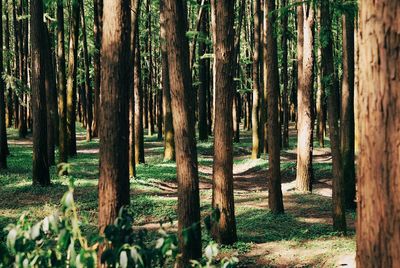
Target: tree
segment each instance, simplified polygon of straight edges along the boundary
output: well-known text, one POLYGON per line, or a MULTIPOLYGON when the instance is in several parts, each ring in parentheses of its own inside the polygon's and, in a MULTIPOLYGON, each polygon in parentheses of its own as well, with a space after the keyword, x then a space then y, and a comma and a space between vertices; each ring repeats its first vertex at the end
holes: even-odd
MULTIPOLYGON (((288 37, 289 33, 288 28, 288 12, 284 10, 281 18, 282 28, 282 34, 281 38, 282 46, 282 82, 283 86, 282 97, 282 115, 283 113, 282 120, 282 145, 285 149, 289 147, 289 111, 288 88, 288 37)), ((282 8, 287 8, 287 0, 282 0, 282 8)))
POLYGON ((143 119, 143 90, 141 76, 141 62, 140 49, 139 38, 136 38, 135 50, 134 71, 134 75, 137 79, 134 80, 134 88, 135 110, 135 120, 134 118, 135 126, 134 125, 135 132, 135 163, 137 164, 141 163, 145 163, 144 150, 144 142, 143 119))
POLYGON ((228 14, 234 14, 234 1, 219 1, 211 0, 211 8, 214 18, 213 22, 214 36, 214 56, 216 72, 215 91, 215 107, 214 148, 213 171, 213 193, 212 205, 214 209, 219 211, 219 221, 214 222, 212 229, 212 235, 215 240, 222 244, 233 244, 237 240, 235 215, 234 206, 233 181, 233 145, 232 141, 233 135, 232 109, 233 101, 233 81, 235 57, 234 48, 234 17, 228 14))
POLYGON ((298 25, 299 29, 298 33, 298 53, 299 51, 298 60, 302 60, 302 63, 298 63, 299 78, 298 91, 298 115, 297 122, 298 134, 297 157, 297 166, 296 183, 298 191, 307 192, 311 192, 312 188, 313 169, 312 166, 312 156, 313 146, 312 142, 313 138, 312 111, 313 82, 314 62, 313 48, 314 42, 314 35, 313 31, 314 25, 314 11, 312 3, 304 3, 298 8, 302 7, 301 11, 298 10, 298 25), (301 30, 300 26, 303 26, 303 30, 301 30), (303 43, 299 44, 300 43, 303 38, 303 43))
POLYGON ((199 259, 201 255, 200 203, 199 198, 199 184, 197 154, 195 134, 194 101, 189 60, 189 47, 186 35, 187 25, 186 1, 178 0, 164 0, 165 5, 166 35, 171 95, 172 99, 172 107, 176 157, 178 189, 178 233, 179 245, 182 255, 179 259, 178 264, 179 267, 188 267, 190 259, 199 259), (186 244, 183 231, 186 230, 187 237, 186 244))
POLYGON ((320 34, 321 52, 322 91, 327 92, 328 98, 328 112, 329 134, 331 143, 333 180, 332 187, 332 203, 333 226, 335 231, 346 232, 346 224, 344 200, 343 173, 340 148, 340 130, 338 124, 339 114, 337 109, 338 97, 338 92, 335 91, 336 87, 334 86, 336 78, 334 71, 333 46, 330 10, 329 0, 323 0, 321 3, 321 14, 320 18, 321 30, 320 34))
POLYGON ((52 59, 51 39, 48 28, 46 24, 43 25, 44 41, 44 50, 45 56, 44 60, 45 76, 45 88, 46 102, 47 124, 47 152, 49 165, 51 166, 55 164, 55 157, 56 133, 55 128, 57 127, 56 122, 57 112, 56 83, 52 59))
MULTIPOLYGON (((131 177, 136 175, 136 164, 135 157, 136 153, 135 126, 135 87, 134 89, 135 80, 140 79, 140 77, 136 77, 134 68, 131 69, 132 74, 130 83, 129 98, 129 174, 131 177)), ((130 38, 131 42, 130 45, 131 55, 130 62, 134 63, 135 59, 136 47, 136 40, 138 37, 137 30, 138 32, 139 14, 140 0, 131 0, 131 6, 132 10, 131 19, 131 34, 130 38)))
POLYGON ((79 0, 72 0, 71 5, 72 7, 69 46, 68 65, 67 88, 67 122, 68 144, 68 152, 70 156, 75 156, 77 152, 76 151, 76 126, 75 122, 76 118, 76 111, 77 73, 77 54, 78 50, 79 28, 80 9, 79 0))
POLYGON ((162 68, 162 85, 163 107, 164 135, 164 160, 168 161, 175 160, 175 151, 174 136, 173 121, 171 105, 171 99, 170 86, 168 66, 168 57, 166 43, 166 31, 165 12, 164 1, 160 1, 160 40, 162 68))
POLYGON ((94 83, 94 95, 93 116, 93 120, 92 133, 93 137, 98 137, 98 133, 100 117, 100 82, 101 78, 100 55, 101 42, 102 28, 103 0, 94 0, 93 10, 94 14, 94 19, 93 30, 95 50, 93 55, 94 83))
POLYGON ((344 181, 345 203, 347 208, 355 209, 356 205, 355 200, 356 196, 355 177, 355 133, 354 110, 354 48, 354 10, 347 10, 342 16, 343 38, 343 73, 341 97, 341 123, 340 127, 341 135, 341 149, 344 181))
POLYGON ((260 42, 261 34, 261 7, 260 0, 253 0, 254 18, 254 42, 253 59, 252 68, 253 90, 252 117, 252 159, 256 159, 260 157, 260 135, 259 114, 261 86, 260 85, 260 56, 261 46, 260 42))
POLYGON ((33 168, 33 184, 38 184, 42 186, 45 186, 50 184, 49 168, 47 154, 47 134, 46 111, 45 77, 45 49, 43 45, 42 39, 44 35, 43 14, 43 5, 42 0, 32 0, 30 6, 30 13, 31 17, 30 22, 30 35, 32 54, 32 80, 31 78, 32 96, 33 122, 33 168))
POLYGON ((359 49, 360 83, 357 89, 357 117, 360 123, 358 130, 359 140, 359 154, 357 169, 358 192, 357 219, 357 267, 400 267, 400 229, 398 224, 400 220, 398 211, 400 210, 399 188, 400 182, 400 148, 398 144, 400 137, 400 77, 399 37, 400 27, 398 16, 400 9, 400 2, 396 0, 375 1, 360 1, 359 49))
MULTIPOLYGON (((207 92, 209 89, 209 76, 210 61, 206 58, 202 58, 207 52, 207 46, 205 38, 208 36, 208 19, 209 21, 208 9, 207 7, 201 6, 202 12, 200 12, 200 27, 199 27, 201 39, 199 42, 198 52, 199 60, 199 65, 198 69, 199 75, 198 102, 198 117, 199 141, 206 141, 208 138, 207 110, 207 92)), ((202 0, 198 0, 198 3, 201 4, 202 0)), ((203 5, 207 4, 204 0, 203 5)), ((194 54, 192 57, 195 58, 194 54)))
MULTIPOLYGON (((4 169, 7 168, 7 156, 8 152, 7 143, 6 122, 5 109, 5 84, 3 78, 3 49, 1 49, 0 54, 0 169, 4 169)), ((0 47, 3 48, 3 33, 2 28, 3 30, 2 20, 0 20, 0 47)), ((2 3, 0 3, 0 13, 2 16, 2 3)))
POLYGON ((99 198, 99 227, 101 232, 104 232, 104 228, 115 220, 121 207, 130 204, 130 190, 128 165, 129 125, 128 115, 129 99, 129 76, 131 75, 130 68, 130 39, 131 19, 130 0, 104 0, 104 6, 102 39, 101 54, 101 86, 102 90, 101 99, 101 106, 100 157, 99 198))
POLYGON ((65 69, 66 71, 65 60, 64 35, 64 21, 63 4, 63 0, 58 0, 57 3, 57 67, 58 65, 57 72, 58 98, 59 129, 59 162, 63 163, 67 162, 68 158, 68 151, 67 122, 67 103, 66 84, 65 69))
POLYGON ((90 79, 90 62, 88 48, 86 30, 86 23, 84 7, 83 0, 79 0, 80 4, 81 14, 81 25, 82 29, 83 47, 84 60, 85 76, 85 87, 86 103, 82 103, 86 108, 86 114, 84 115, 86 124, 86 141, 90 141, 92 137, 92 123, 93 119, 92 104, 92 89, 90 79))
POLYGON ((273 213, 278 214, 284 212, 281 184, 280 159, 280 138, 279 115, 278 104, 280 87, 279 86, 278 54, 276 40, 274 36, 274 24, 276 20, 274 12, 275 10, 275 0, 265 0, 264 5, 264 11, 267 17, 265 26, 266 36, 266 40, 268 44, 266 56, 267 61, 264 68, 267 67, 265 79, 267 84, 268 116, 268 128, 269 160, 269 171, 270 173, 268 190, 269 194, 269 207, 273 213))

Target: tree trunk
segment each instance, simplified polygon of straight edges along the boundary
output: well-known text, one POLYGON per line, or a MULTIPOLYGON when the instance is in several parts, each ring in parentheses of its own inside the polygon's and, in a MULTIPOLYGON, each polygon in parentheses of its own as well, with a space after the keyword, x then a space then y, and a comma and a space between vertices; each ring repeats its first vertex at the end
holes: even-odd
MULTIPOLYGON (((204 39, 209 36, 208 23, 209 17, 208 13, 208 9, 204 8, 204 9, 201 13, 199 30, 203 39, 199 41, 198 55, 199 59, 198 75, 199 77, 198 100, 198 119, 199 141, 206 141, 208 138, 207 109, 207 92, 209 89, 209 83, 208 79, 209 75, 210 60, 207 58, 202 58, 203 55, 207 53, 207 45, 204 39)), ((205 5, 210 1, 198 0, 198 3, 204 2, 205 5)))
POLYGON ((65 60, 64 37, 64 23, 63 4, 63 0, 58 0, 57 3, 57 63, 58 67, 57 72, 58 96, 59 127, 59 162, 63 163, 67 162, 68 158, 67 116, 67 105, 66 101, 67 97, 66 93, 65 60))
POLYGON ((32 59, 32 81, 31 79, 32 95, 33 121, 33 177, 32 175, 33 184, 38 184, 42 186, 46 186, 50 184, 49 166, 47 156, 47 135, 46 112, 45 74, 45 49, 43 46, 44 27, 43 20, 43 5, 42 0, 32 0, 30 6, 30 19, 32 59))
POLYGON ((128 115, 129 111, 129 77, 131 76, 130 65, 130 39, 131 19, 130 0, 104 0, 104 8, 103 21, 104 21, 101 52, 101 86, 102 90, 101 99, 101 106, 100 157, 99 198, 99 224, 100 232, 103 233, 106 226, 113 223, 118 215, 120 208, 130 203, 130 190, 128 165, 129 125, 128 115))
MULTIPOLYGON (((136 125, 135 118, 136 107, 135 102, 135 80, 141 79, 140 77, 136 77, 134 68, 131 69, 132 77, 130 82, 129 99, 129 175, 132 177, 136 176, 136 158, 135 160, 136 152, 136 147, 135 132, 136 134, 135 125, 136 125)), ((135 57, 136 40, 138 37, 138 29, 140 6, 140 0, 131 0, 131 6, 132 10, 131 15, 131 39, 130 47, 131 55, 130 62, 134 64, 136 55, 135 57)))
POLYGON ((90 141, 92 137, 92 132, 93 110, 92 103, 92 89, 90 79, 90 73, 89 69, 90 62, 88 50, 86 30, 86 25, 84 7, 83 0, 80 0, 81 18, 82 35, 83 43, 84 64, 85 74, 85 85, 86 103, 83 103, 83 106, 86 106, 85 123, 86 121, 86 141, 90 141))
POLYGON ((43 46, 45 56, 44 60, 45 86, 46 104, 47 122, 47 154, 49 167, 55 164, 55 146, 56 140, 55 133, 55 129, 57 126, 55 121, 55 117, 57 113, 56 104, 57 103, 53 103, 54 99, 54 94, 56 94, 56 83, 54 73, 54 69, 51 61, 52 57, 51 48, 51 38, 46 24, 43 24, 44 44, 44 48, 43 46))
POLYGON ((99 136, 100 110, 100 83, 101 77, 100 54, 101 45, 102 25, 103 1, 104 0, 94 0, 93 13, 94 11, 94 22, 93 29, 95 50, 93 56, 94 78, 94 96, 93 115, 93 119, 92 134, 94 138, 99 136))
MULTIPOLYGON (((19 47, 19 78, 22 82, 24 86, 27 86, 27 67, 26 62, 28 54, 28 46, 27 42, 28 40, 27 36, 28 34, 28 30, 27 19, 23 20, 20 20, 18 24, 19 24, 19 39, 18 37, 19 44, 18 49, 19 47)), ((18 132, 20 138, 25 138, 27 134, 26 110, 26 93, 21 94, 22 105, 19 105, 19 117, 18 132)), ((24 6, 22 0, 19 0, 19 8, 18 6, 20 16, 24 16, 24 6)))
POLYGON ((162 83, 163 105, 164 134, 164 160, 169 161, 175 160, 175 153, 174 134, 172 113, 171 106, 171 99, 170 86, 168 66, 168 57, 166 43, 166 30, 165 11, 164 2, 160 0, 160 30, 162 65, 162 83))
MULTIPOLYGON (((14 77, 18 77, 19 73, 19 40, 18 42, 19 36, 19 24, 17 20, 17 7, 16 0, 13 0, 13 16, 14 36, 14 53, 15 57, 14 68, 14 77)), ((16 92, 13 93, 14 117, 14 128, 18 128, 19 122, 19 101, 16 92)))
POLYGON ((147 40, 148 42, 148 53, 149 57, 148 59, 149 63, 148 68, 148 86, 147 84, 148 90, 148 100, 147 98, 148 104, 147 102, 148 108, 148 136, 151 137, 155 131, 154 130, 154 123, 153 102, 153 57, 152 52, 153 54, 152 47, 152 24, 151 11, 150 7, 151 5, 150 0, 147 0, 147 4, 146 5, 148 21, 147 22, 148 36, 147 40))
MULTIPOLYGON (((12 126, 13 116, 13 101, 12 96, 13 96, 11 87, 10 89, 9 87, 7 94, 6 104, 7 108, 6 127, 10 127, 12 126)), ((5 14, 6 16, 5 37, 5 47, 7 52, 11 54, 10 45, 10 32, 9 11, 9 4, 8 0, 6 0, 5 4, 6 8, 5 14)), ((10 76, 12 75, 11 65, 11 61, 10 57, 7 57, 6 61, 7 75, 10 76)))
MULTIPOLYGON (((5 106, 5 84, 2 76, 0 78, 0 170, 2 169, 6 169, 7 167, 7 158, 8 150, 7 145, 6 120, 5 111, 6 113, 5 106)), ((2 75, 3 73, 3 43, 2 18, 0 21, 0 47, 2 48, 0 51, 0 74, 2 75)), ((2 3, 0 3, 0 13, 2 16, 2 3)))
POLYGON ((197 154, 195 132, 195 111, 190 68, 189 63, 189 47, 186 35, 187 25, 186 1, 178 0, 165 0, 166 39, 168 56, 170 85, 172 101, 173 125, 174 127, 177 170, 178 192, 178 232, 179 246, 182 254, 177 261, 179 267, 188 267, 190 259, 199 259, 201 255, 200 201, 199 200, 199 186, 197 154), (186 232, 187 236, 185 240, 183 232, 186 228, 190 228, 190 232, 186 232))
POLYGON ((215 114, 214 143, 212 207, 220 212, 219 221, 213 222, 212 231, 213 239, 222 244, 232 244, 237 241, 235 213, 234 206, 233 173, 233 145, 232 141, 233 131, 232 116, 234 76, 235 68, 234 37, 234 17, 228 14, 234 14, 234 1, 219 1, 211 0, 211 7, 215 17, 214 34, 214 56, 216 72, 215 91, 215 114))
POLYGON ((253 0, 254 24, 254 43, 252 71, 253 87, 252 117, 252 159, 256 159, 260 157, 260 124, 259 115, 261 86, 260 85, 260 56, 261 46, 260 42, 261 36, 261 9, 260 0, 253 0))
POLYGON ((264 79, 266 80, 268 92, 267 96, 268 104, 268 133, 269 155, 269 195, 269 207, 272 213, 278 214, 284 212, 281 185, 280 158, 280 140, 279 115, 278 102, 280 89, 279 84, 278 54, 276 40, 274 36, 274 24, 276 19, 274 14, 275 8, 275 0, 265 0, 264 5, 266 14, 268 14, 265 26, 266 38, 268 45, 266 56, 267 61, 265 66, 268 66, 264 79))
POLYGON ((341 135, 341 148, 343 169, 345 200, 346 208, 355 209, 356 205, 355 200, 356 196, 355 177, 355 132, 354 109, 354 77, 355 73, 354 64, 354 15, 351 11, 342 16, 343 20, 342 22, 343 26, 343 75, 341 97, 341 123, 340 127, 341 135))
POLYGON ((313 169, 312 166, 312 154, 313 148, 312 139, 313 141, 312 110, 313 80, 314 62, 313 48, 314 42, 313 34, 314 20, 313 5, 304 3, 301 7, 302 11, 298 13, 299 27, 304 26, 302 31, 300 27, 299 33, 298 42, 304 41, 301 47, 303 47, 302 53, 298 54, 299 60, 302 59, 302 64, 299 63, 299 72, 298 97, 298 117, 297 122, 298 134, 297 157, 297 168, 296 181, 297 189, 302 192, 311 192, 312 188, 313 169))
POLYGON ((332 171, 333 175, 332 192, 332 203, 333 226, 335 231, 346 232, 346 220, 345 216, 343 174, 341 159, 340 144, 340 132, 338 124, 339 114, 337 109, 338 93, 334 90, 336 89, 334 81, 336 78, 334 72, 333 43, 331 25, 331 20, 329 2, 328 0, 321 1, 321 14, 320 18, 321 32, 321 54, 322 88, 323 91, 327 92, 328 98, 328 112, 329 132, 331 144, 332 158, 332 171))
MULTIPOLYGON (((283 86, 282 99, 282 106, 283 114, 282 127, 283 125, 282 134, 282 144, 283 148, 289 148, 289 116, 288 93, 288 14, 286 11, 282 16, 281 22, 282 24, 282 64, 282 82, 283 86)), ((287 0, 282 0, 282 8, 287 8, 287 0)))
POLYGON ((76 141, 76 111, 77 101, 76 97, 77 89, 77 56, 78 48, 79 28, 80 8, 79 4, 79 0, 72 0, 71 4, 72 8, 70 30, 68 65, 67 88, 67 122, 68 144, 68 153, 70 156, 74 156, 77 154, 76 141))
MULTIPOLYGON (((134 87, 135 109, 135 142, 135 163, 137 164, 141 163, 145 163, 144 150, 144 141, 143 118, 143 89, 141 77, 141 64, 140 47, 139 38, 136 38, 135 51, 134 71, 134 75, 137 79, 134 80, 134 87)), ((138 29, 137 31, 138 35, 138 29)))
POLYGON ((400 147, 398 146, 400 138, 400 72, 399 37, 400 27, 398 15, 400 11, 400 2, 396 0, 375 1, 360 1, 359 59, 360 73, 359 86, 357 90, 357 114, 359 125, 359 155, 357 168, 358 194, 359 201, 357 207, 357 267, 400 267, 400 230, 399 226, 400 218, 399 212, 400 208, 399 189, 400 181, 400 147))

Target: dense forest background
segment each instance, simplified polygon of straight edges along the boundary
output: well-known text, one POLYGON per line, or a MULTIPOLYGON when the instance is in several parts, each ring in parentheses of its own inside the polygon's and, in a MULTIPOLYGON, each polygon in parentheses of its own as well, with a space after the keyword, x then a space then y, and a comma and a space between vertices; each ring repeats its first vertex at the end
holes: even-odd
POLYGON ((346 265, 362 267, 398 267, 400 263, 399 163, 400 125, 400 2, 393 0, 372 1, 340 0, 187 0, 1 0, 0 30, 0 267, 93 267, 102 264, 112 267, 335 267, 346 265))

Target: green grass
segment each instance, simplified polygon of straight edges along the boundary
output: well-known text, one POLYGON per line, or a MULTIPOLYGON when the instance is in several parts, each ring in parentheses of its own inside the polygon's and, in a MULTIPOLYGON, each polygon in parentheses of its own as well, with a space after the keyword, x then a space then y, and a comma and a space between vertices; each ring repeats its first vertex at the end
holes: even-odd
MULTIPOLYGON (((247 254, 256 244, 273 243, 279 242, 288 247, 315 247, 326 242, 327 251, 337 254, 344 252, 354 252, 354 230, 350 230, 348 237, 341 238, 333 231, 330 223, 323 220, 330 219, 331 203, 330 198, 312 194, 307 195, 290 193, 285 198, 286 214, 277 216, 268 212, 266 192, 242 192, 236 197, 236 211, 237 229, 239 241, 231 246, 223 246, 222 254, 247 254), (315 219, 315 222, 306 220, 315 219)), ((15 223, 23 212, 29 212, 29 218, 34 221, 40 220, 57 209, 61 198, 68 187, 67 178, 59 178, 56 173, 56 167, 51 167, 52 186, 45 188, 32 186, 31 174, 32 164, 32 148, 17 137, 17 131, 9 128, 8 135, 13 144, 10 144, 11 155, 8 159, 9 170, 0 172, 0 242, 5 240, 6 233, 3 229, 10 223, 15 223)), ((162 160, 162 144, 154 134, 152 137, 145 136, 146 164, 137 165, 137 176, 131 180, 131 207, 134 214, 135 225, 155 224, 177 219, 176 210, 177 203, 176 190, 176 163, 162 160)), ((97 221, 98 199, 97 189, 98 175, 98 139, 90 142, 78 139, 78 156, 70 159, 71 176, 75 179, 75 198, 82 220, 84 233, 90 235, 97 233, 97 221)), ((265 156, 257 160, 251 160, 251 137, 249 132, 243 132, 240 143, 234 143, 234 165, 247 168, 251 171, 266 170, 269 164, 265 156)), ((281 162, 282 175, 291 181, 295 178, 296 170, 295 158, 290 150, 294 148, 296 142, 295 137, 290 137, 290 149, 281 153, 290 160, 281 162)), ((213 146, 213 139, 209 138, 208 142, 198 142, 198 162, 202 167, 212 168, 213 146)), ((211 189, 200 190, 201 200, 201 214, 203 218, 211 212, 211 189)), ((331 163, 313 163, 316 180, 329 178, 331 174, 331 163)), ((210 174, 200 173, 201 178, 211 182, 210 174)), ((208 233, 204 230, 202 239, 206 242, 211 239, 208 233)), ((84 129, 78 127, 78 135, 84 136, 84 129)), ((355 213, 350 211, 349 218, 354 221, 355 213)))

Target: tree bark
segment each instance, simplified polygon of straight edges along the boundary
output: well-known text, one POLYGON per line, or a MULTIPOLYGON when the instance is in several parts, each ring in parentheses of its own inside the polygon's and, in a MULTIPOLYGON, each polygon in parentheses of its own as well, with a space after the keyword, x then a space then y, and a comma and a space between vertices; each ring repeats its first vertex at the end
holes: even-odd
POLYGON ((94 22, 93 29, 95 50, 93 56, 94 78, 94 92, 93 119, 92 134, 94 138, 99 136, 100 110, 100 83, 101 77, 100 54, 101 46, 102 24, 103 0, 94 0, 93 13, 94 11, 94 22))
POLYGON ((314 60, 313 50, 314 40, 313 36, 314 18, 314 14, 313 5, 305 3, 301 5, 302 11, 298 13, 298 23, 300 28, 303 24, 303 30, 299 29, 298 43, 303 39, 303 43, 298 49, 299 54, 298 59, 302 59, 302 65, 299 61, 299 73, 298 96, 298 115, 297 122, 298 134, 297 157, 297 168, 296 181, 297 189, 302 192, 311 192, 312 188, 313 169, 312 166, 312 154, 313 148, 312 139, 313 141, 312 108, 313 82, 314 60), (302 52, 299 51, 302 47, 303 48, 302 52))
POLYGON ((219 221, 213 222, 212 231, 212 236, 218 243, 225 244, 232 244, 237 241, 235 213, 234 206, 233 173, 233 127, 232 116, 234 76, 235 68, 234 37, 234 17, 228 14, 234 14, 234 1, 219 1, 211 0, 211 9, 215 16, 214 35, 214 56, 216 72, 215 80, 215 115, 214 142, 213 177, 212 208, 219 211, 219 221))
POLYGON ((400 218, 399 212, 400 208, 399 189, 400 183, 400 147, 398 146, 400 138, 400 61, 399 40, 400 27, 398 16, 400 9, 400 2, 396 0, 375 1, 360 1, 359 57, 360 77, 357 92, 357 116, 360 123, 358 130, 359 138, 359 154, 357 169, 358 192, 357 217, 357 267, 400 267, 400 230, 399 226, 400 218))
POLYGON ((162 83, 163 105, 163 110, 164 132, 164 160, 169 161, 175 161, 175 151, 174 134, 172 113, 171 106, 171 97, 169 76, 168 63, 168 57, 166 43, 166 31, 165 10, 164 1, 160 1, 160 36, 162 63, 162 83))
POLYGON ((92 90, 90 78, 90 73, 89 69, 90 62, 88 50, 86 30, 86 23, 83 0, 79 0, 80 1, 81 17, 81 22, 82 32, 84 61, 85 77, 85 85, 86 103, 82 104, 87 107, 86 108, 85 120, 86 124, 86 141, 90 141, 92 138, 92 124, 93 118, 92 95, 92 90))
POLYGON ((141 77, 141 64, 140 47, 139 38, 136 38, 135 51, 134 71, 134 75, 137 79, 134 80, 134 87, 135 109, 135 142, 135 163, 137 164, 141 163, 145 163, 144 148, 144 141, 143 118, 143 89, 141 77))
POLYGON ((345 202, 346 208, 352 209, 356 209, 355 197, 356 199, 355 174, 355 132, 354 109, 354 78, 355 74, 354 63, 354 15, 352 11, 349 11, 342 16, 343 32, 343 73, 341 97, 341 123, 340 127, 341 135, 341 147, 343 171, 344 182, 345 202))
POLYGON ((78 47, 79 31, 79 25, 80 11, 79 0, 72 0, 71 4, 72 8, 71 19, 70 31, 69 48, 68 65, 67 88, 67 122, 68 144, 68 153, 70 156, 74 156, 77 154, 76 141, 76 111, 77 101, 76 97, 77 89, 77 69, 78 65, 77 58, 78 47))
POLYGON ((118 214, 120 208, 130 203, 130 190, 128 165, 129 125, 128 115, 129 111, 129 77, 131 74, 130 67, 130 39, 131 19, 130 0, 105 0, 103 18, 104 24, 102 34, 101 59, 101 86, 102 90, 101 99, 101 106, 100 157, 99 198, 99 223, 100 233, 104 232, 104 228, 108 225, 113 223, 118 214))
POLYGON ((199 259, 201 255, 200 203, 199 198, 199 186, 197 154, 195 132, 195 111, 190 68, 189 63, 189 47, 186 35, 187 25, 186 1, 178 0, 165 0, 166 39, 168 55, 170 85, 172 101, 173 124, 174 128, 177 169, 178 193, 178 232, 179 246, 182 254, 177 261, 179 267, 185 267, 189 265, 189 260, 194 259, 199 259), (183 231, 188 228, 186 244, 185 242, 183 231))
MULTIPOLYGON (((282 78, 283 89, 282 96, 282 109, 283 113, 282 128, 282 144, 283 148, 289 148, 289 107, 288 102, 289 104, 288 97, 288 12, 283 12, 281 21, 282 25, 282 35, 281 39, 282 43, 282 72, 281 70, 282 78)), ((287 0, 282 0, 282 8, 287 8, 287 0)))
POLYGON ((333 227, 335 231, 346 232, 346 224, 344 200, 344 193, 343 174, 340 147, 340 130, 338 125, 339 113, 337 109, 338 92, 336 92, 335 81, 333 50, 333 44, 331 24, 330 8, 328 0, 321 1, 321 14, 320 18, 321 32, 320 36, 321 40, 321 59, 322 83, 323 91, 327 92, 328 98, 328 111, 329 133, 331 143, 333 180, 332 187, 332 205, 333 227))
POLYGON ((31 36, 32 62, 32 81, 31 79, 32 95, 33 121, 33 173, 33 184, 38 184, 42 186, 46 186, 50 184, 49 168, 47 154, 47 135, 46 112, 45 74, 45 48, 44 50, 42 39, 44 35, 43 12, 43 5, 42 0, 32 0, 30 6, 30 22, 31 36))
POLYGON ((64 35, 64 21, 63 4, 63 0, 58 0, 57 3, 57 63, 58 67, 57 72, 58 96, 58 102, 59 124, 59 162, 64 163, 68 161, 68 154, 67 113, 67 105, 66 82, 65 69, 66 71, 65 60, 64 35))
POLYGON ((281 184, 280 159, 280 138, 279 115, 278 102, 280 89, 279 82, 279 78, 277 42, 274 36, 274 26, 276 19, 274 14, 275 8, 275 0, 265 0, 264 5, 266 14, 268 14, 265 26, 266 28, 266 40, 268 44, 266 56, 267 61, 265 66, 268 66, 265 78, 267 84, 268 116, 268 131, 269 157, 269 174, 268 201, 269 207, 272 213, 279 214, 284 212, 281 184))
POLYGON ((260 94, 261 90, 260 81, 260 54, 261 46, 260 42, 261 32, 261 9, 260 0, 253 0, 254 24, 254 42, 253 59, 252 68, 253 90, 252 115, 252 159, 256 159, 260 157, 260 122, 259 118, 260 110, 259 112, 260 104, 260 94))
MULTIPOLYGON (((0 51, 0 75, 1 73, 0 82, 0 170, 2 169, 6 169, 7 167, 7 156, 8 152, 7 143, 6 117, 5 112, 6 112, 5 105, 5 84, 2 76, 4 68, 3 67, 3 27, 2 18, 0 21, 0 47, 2 48, 0 51)), ((0 3, 0 13, 2 16, 2 3, 0 3)))

